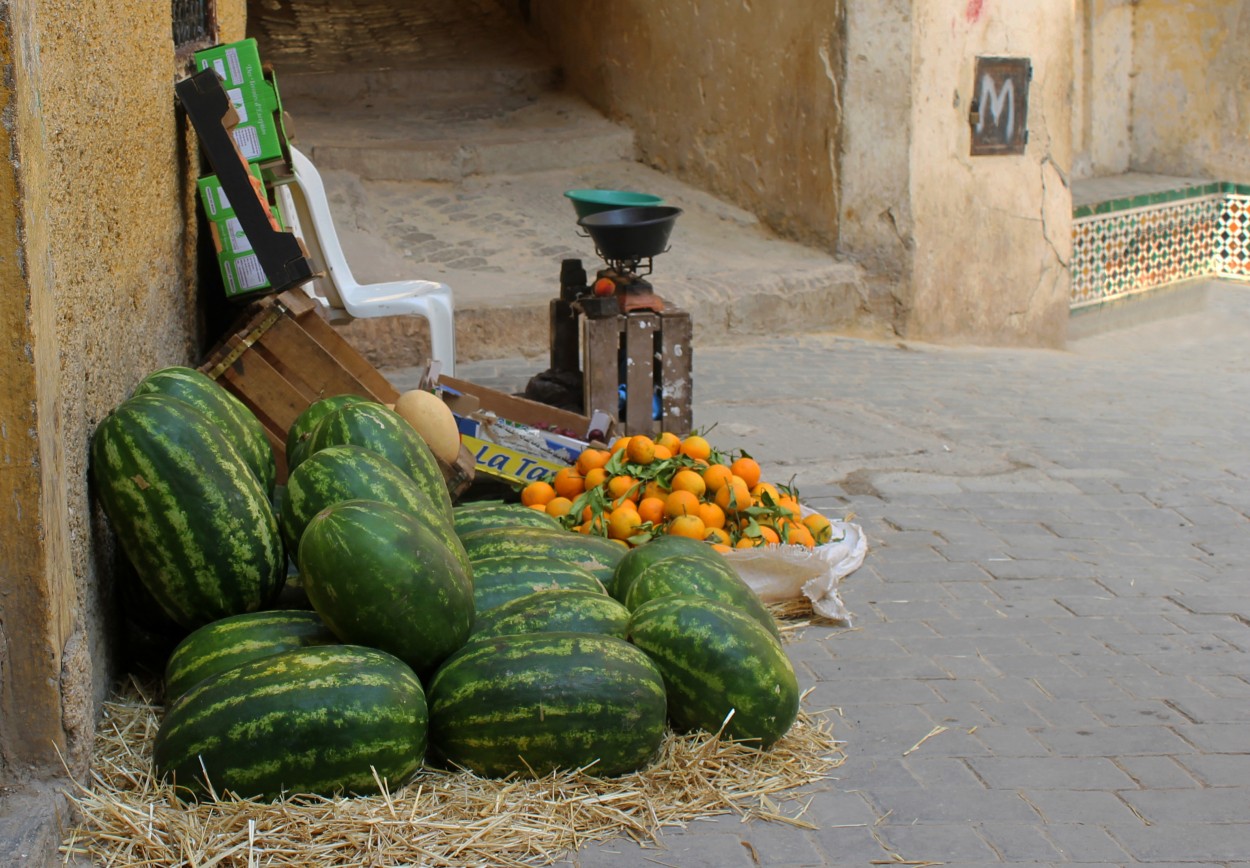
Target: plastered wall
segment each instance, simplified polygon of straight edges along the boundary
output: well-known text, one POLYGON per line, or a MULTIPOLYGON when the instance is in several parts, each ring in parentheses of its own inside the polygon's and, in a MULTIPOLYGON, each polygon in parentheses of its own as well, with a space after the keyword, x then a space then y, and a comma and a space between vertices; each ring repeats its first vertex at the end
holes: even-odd
POLYGON ((570 85, 607 114, 632 126, 643 160, 756 213, 767 225, 788 236, 832 249, 837 242, 843 27, 842 0, 748 0, 732 3, 701 3, 696 0, 618 0, 590 5, 574 0, 533 0, 528 4, 532 26, 560 55, 570 85))
MULTIPOLYGON (((60 772, 59 748, 72 768, 82 770, 88 755, 97 709, 113 674, 108 544, 88 494, 87 444, 96 424, 148 372, 163 365, 190 362, 197 352, 193 175, 199 160, 188 156, 188 137, 176 114, 173 83, 180 73, 175 61, 169 6, 134 0, 102 4, 70 2, 0 2, 0 104, 4 109, 0 144, 8 157, 0 171, 0 307, 5 337, 0 346, 0 690, 0 772, 5 782, 60 772)), ((243 11, 233 0, 217 0, 224 38, 242 36, 243 11)))
POLYGON ((1240 0, 1202 0, 1177 4, 1171 0, 1137 0, 1135 11, 1134 73, 1132 99, 1132 163, 1137 170, 1178 175, 1196 175, 1243 183, 1250 182, 1250 53, 1250 6, 1240 0))
POLYGON ((1074 71, 1072 109, 1073 159, 1073 180, 1128 172, 1131 161, 1132 119, 1131 115, 1134 59, 1134 37, 1136 0, 1077 0, 1074 33, 1074 71))
POLYGON ((909 337, 950 342, 1054 346, 1065 341, 1069 284, 1067 266, 1071 251, 1071 198, 1068 183, 1071 161, 1070 103, 1073 61, 1073 13, 1071 4, 1025 4, 996 0, 933 0, 913 6, 912 99, 910 190, 914 240, 910 303, 904 330, 909 337), (970 157, 969 103, 973 95, 976 56, 1028 57, 1033 67, 1028 116, 1029 141, 1024 155, 970 157))

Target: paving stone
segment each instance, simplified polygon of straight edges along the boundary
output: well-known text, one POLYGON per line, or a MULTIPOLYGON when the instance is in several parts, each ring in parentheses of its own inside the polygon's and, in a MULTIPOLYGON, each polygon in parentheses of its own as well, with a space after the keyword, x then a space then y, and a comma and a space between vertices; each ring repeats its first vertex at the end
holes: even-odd
POLYGON ((1225 754, 1245 754, 1247 749, 1246 724, 1215 724, 1174 725, 1170 729, 1186 742, 1195 746, 1197 752, 1225 754))
POLYGON ((1105 725, 1122 726, 1153 725, 1187 722, 1185 718, 1167 703, 1156 700, 1095 700, 1084 703, 1085 707, 1105 725))
POLYGON ((1139 788, 1146 790, 1195 789, 1202 786, 1201 782, 1184 768, 1178 758, 1170 756, 1122 756, 1115 759, 1116 765, 1132 778, 1139 788))
POLYGON ((1017 864, 1032 861, 1046 862, 1061 860, 1063 856, 1046 836, 1042 826, 1013 823, 1001 824, 979 824, 976 828, 978 833, 1001 857, 1003 862, 1017 864))
POLYGON ((1243 787, 1250 778, 1250 754, 1236 755, 1219 754, 1206 756, 1198 755, 1180 758, 1179 762, 1210 787, 1243 787))
POLYGON ((1194 752, 1172 729, 1164 726, 1100 727, 1073 729, 1050 728, 1037 733, 1037 738, 1058 755, 1076 757, 1115 757, 1153 755, 1186 755, 1194 752))
POLYGON ((1140 824, 1140 820, 1115 793, 1101 790, 1083 789, 1036 789, 1025 788, 1019 793, 1039 814, 1047 826, 1070 824, 1113 827, 1122 824, 1140 824))
POLYGON ((1066 862, 1084 863, 1107 860, 1107 864, 1124 865, 1122 861, 1128 858, 1126 851, 1104 828, 1093 824, 1077 823, 1052 824, 1045 826, 1045 834, 1066 862))
POLYGON ((960 863, 982 860, 997 860, 997 853, 976 831, 971 824, 924 823, 916 825, 905 825, 890 823, 879 828, 878 833, 888 844, 891 850, 904 860, 919 861, 943 861, 960 863))
POLYGON ((1146 826, 1121 826, 1109 831, 1118 844, 1139 861, 1153 863, 1170 861, 1178 863, 1244 861, 1247 854, 1247 832, 1245 824, 1224 824, 1205 822, 1184 823, 1167 822, 1146 826))
POLYGON ((1109 760, 1101 758, 1075 758, 1047 755, 1039 757, 973 757, 966 760, 977 776, 993 789, 1020 790, 1090 790, 1107 791, 1135 787, 1134 780, 1109 760))

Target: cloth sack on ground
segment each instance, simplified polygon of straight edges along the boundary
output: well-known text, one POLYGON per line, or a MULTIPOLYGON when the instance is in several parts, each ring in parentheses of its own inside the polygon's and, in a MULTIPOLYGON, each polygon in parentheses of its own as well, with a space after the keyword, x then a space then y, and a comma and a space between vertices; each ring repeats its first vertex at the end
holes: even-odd
MULTIPOLYGON (((791 545, 772 545, 758 548, 734 549, 726 555, 736 570, 766 604, 807 597, 816 615, 850 625, 850 617, 839 595, 838 586, 841 579, 861 566, 867 553, 867 542, 860 526, 849 522, 832 520, 833 540, 813 549, 791 545)), ((812 512, 804 507, 804 515, 812 512)))

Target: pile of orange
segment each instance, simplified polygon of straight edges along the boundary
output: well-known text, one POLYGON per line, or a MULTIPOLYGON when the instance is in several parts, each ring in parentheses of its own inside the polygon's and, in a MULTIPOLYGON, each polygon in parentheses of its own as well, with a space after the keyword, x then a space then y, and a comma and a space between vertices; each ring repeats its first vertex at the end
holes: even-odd
POLYGON ((683 439, 666 432, 655 439, 641 434, 619 438, 608 449, 586 448, 574 464, 560 470, 550 480, 530 483, 521 492, 522 503, 558 518, 567 528, 636 546, 664 533, 705 540, 721 551, 775 544, 799 545, 811 548, 829 541, 833 531, 830 521, 819 513, 802 517, 797 490, 763 481, 760 464, 746 452, 724 453, 715 450, 704 436, 695 433, 683 439))

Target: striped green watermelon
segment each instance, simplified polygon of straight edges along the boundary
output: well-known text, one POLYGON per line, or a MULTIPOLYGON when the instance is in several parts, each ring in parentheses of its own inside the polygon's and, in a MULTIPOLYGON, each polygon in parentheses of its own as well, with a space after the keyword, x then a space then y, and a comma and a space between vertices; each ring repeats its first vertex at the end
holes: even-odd
POLYGON ((428 742, 428 711, 421 683, 405 664, 383 651, 355 646, 330 645, 282 652, 234 667, 198 683, 169 705, 154 742, 154 760, 158 775, 171 778, 181 792, 197 796, 210 791, 204 780, 206 773, 213 792, 271 799, 287 794, 377 793, 373 770, 392 789, 404 783, 419 767, 428 742))
POLYGON ((472 576, 475 610, 479 616, 488 611, 511 600, 542 590, 561 588, 582 590, 606 596, 606 592, 598 579, 584 568, 546 556, 521 554, 485 558, 472 562, 472 576))
POLYGON ((247 662, 284 651, 305 647, 338 643, 338 639, 315 612, 287 610, 247 613, 222 619, 198 628, 179 643, 167 661, 164 674, 166 699, 172 700, 206 678, 247 662))
POLYGON ((429 685, 431 757, 443 763, 465 767, 485 776, 542 775, 558 769, 584 769, 591 774, 613 777, 647 765, 659 749, 665 733, 665 692, 662 678, 648 656, 618 637, 581 633, 536 633, 472 641, 444 663, 429 685))
POLYGON ((172 366, 152 372, 139 383, 133 394, 161 393, 183 400, 200 410, 219 427, 254 472, 265 491, 272 491, 276 477, 275 457, 264 427, 247 406, 217 382, 198 370, 183 366, 172 366))
POLYGON ((750 586, 743 580, 726 560, 717 556, 716 560, 682 555, 659 559, 641 571, 631 584, 624 603, 631 612, 650 600, 673 594, 708 598, 724 603, 757 621, 780 642, 780 633, 775 620, 750 586))
POLYGON ((190 630, 220 618, 260 609, 272 599, 282 584, 286 563, 280 532, 266 492, 238 452, 209 418, 182 400, 155 392, 127 399, 99 424, 91 441, 91 474, 94 490, 124 551, 143 583, 168 616, 190 630))
POLYGON ((553 558, 585 569, 606 585, 610 582, 616 565, 626 554, 625 545, 599 537, 560 530, 521 527, 485 528, 464 535, 461 539, 470 561, 508 555, 532 555, 553 558))
POLYGON ((510 600, 482 613, 473 625, 472 640, 518 634, 545 632, 585 632, 624 637, 630 611, 600 590, 586 590, 571 588, 554 588, 535 592, 510 600))
POLYGON ((450 524, 452 520, 452 505, 445 479, 435 456, 417 430, 396 412, 380 404, 367 402, 349 404, 331 412, 321 420, 313 431, 307 447, 308 455, 314 454, 327 446, 354 445, 369 449, 379 454, 401 469, 425 492, 431 504, 443 513, 444 519, 450 524))
POLYGON ((766 748, 787 732, 798 715, 799 695, 795 671, 780 644, 758 622, 730 606, 700 597, 667 596, 648 601, 633 612, 626 637, 650 656, 663 675, 667 691, 669 719, 677 731, 704 730, 715 734, 731 712, 735 712, 725 731, 732 738, 754 741, 766 748))
POLYGON ((361 499, 383 501, 411 512, 450 550, 465 570, 469 572, 469 561, 453 528, 440 509, 430 503, 424 491, 405 473, 383 457, 361 446, 346 445, 327 447, 309 455, 289 477, 280 515, 283 536, 298 562, 299 541, 309 521, 319 512, 341 501, 361 499))
POLYGON ((299 414, 288 430, 285 444, 288 473, 294 470, 307 455, 307 447, 313 431, 323 418, 336 410, 353 403, 364 402, 370 400, 360 396, 347 394, 325 397, 314 401, 299 414))
POLYGON ((706 542, 676 535, 663 535, 629 550, 618 563, 611 582, 606 583, 610 594, 619 601, 625 602, 630 586, 639 573, 652 563, 663 558, 681 555, 726 561, 721 555, 706 542))
POLYGON ((418 518, 402 508, 371 500, 343 501, 320 512, 309 523, 301 539, 299 557, 305 591, 322 618, 343 641, 382 649, 400 658, 424 678, 467 640, 474 617, 473 584, 451 552, 418 518))
POLYGON ((535 527, 556 530, 564 530, 558 520, 542 511, 519 504, 494 503, 490 504, 471 504, 457 505, 453 509, 453 519, 456 532, 460 537, 480 529, 520 526, 535 527))

